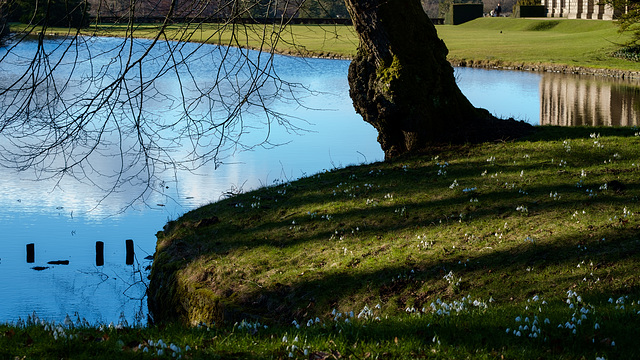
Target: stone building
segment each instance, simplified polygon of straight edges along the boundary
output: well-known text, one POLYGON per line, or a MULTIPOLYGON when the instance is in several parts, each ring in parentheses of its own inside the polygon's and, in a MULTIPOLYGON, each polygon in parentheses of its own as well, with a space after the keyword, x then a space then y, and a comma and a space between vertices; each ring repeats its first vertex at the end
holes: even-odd
POLYGON ((599 0, 542 0, 542 4, 547 8, 547 17, 561 17, 571 19, 590 19, 613 20, 615 16, 613 8, 609 5, 606 5, 599 0))

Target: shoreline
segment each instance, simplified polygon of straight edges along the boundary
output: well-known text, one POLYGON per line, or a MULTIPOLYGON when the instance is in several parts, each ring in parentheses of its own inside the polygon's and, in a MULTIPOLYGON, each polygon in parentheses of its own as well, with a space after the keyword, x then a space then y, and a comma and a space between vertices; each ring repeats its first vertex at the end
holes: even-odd
MULTIPOLYGON (((516 63, 510 63, 499 60, 485 61, 470 59, 449 58, 448 60, 453 67, 460 67, 477 68, 493 70, 502 70, 521 71, 538 72, 559 73, 573 75, 584 75, 605 77, 622 79, 635 80, 640 79, 640 71, 623 70, 619 69, 593 68, 558 64, 538 64, 516 63)), ((336 60, 352 60, 353 58, 349 56, 344 56, 339 54, 327 53, 313 54, 315 53, 304 54, 287 51, 281 52, 275 51, 276 54, 288 56, 293 56, 305 58, 316 58, 336 60)))
POLYGON ((514 64, 504 63, 500 60, 488 61, 490 62, 462 59, 448 59, 452 66, 457 67, 463 67, 519 71, 543 72, 569 74, 572 75, 584 75, 606 77, 633 80, 640 79, 640 71, 635 71, 615 69, 591 68, 579 66, 574 66, 554 64, 523 64, 525 63, 514 64))
MULTIPOLYGON (((523 71, 545 73, 559 73, 571 75, 583 75, 603 77, 632 80, 640 80, 640 71, 623 70, 619 69, 593 68, 581 66, 574 66, 558 64, 543 64, 511 63, 500 60, 482 61, 483 60, 468 59, 448 58, 449 63, 454 67, 460 67, 477 68, 493 70, 523 71)), ((311 58, 335 60, 353 60, 353 57, 329 52, 325 53, 316 53, 310 52, 306 54, 305 53, 290 51, 281 51, 273 50, 274 54, 304 58, 311 58)), ((257 51, 259 49, 246 47, 246 49, 257 51)))
MULTIPOLYGON (((457 58, 448 58, 448 60, 453 67, 462 67, 477 68, 493 70, 501 70, 558 73, 574 75, 582 75, 595 76, 631 80, 640 80, 640 71, 626 70, 611 68, 594 68, 582 66, 574 66, 562 64, 532 63, 517 62, 513 63, 504 61, 499 59, 489 60, 463 59, 457 58)), ((257 51, 270 52, 274 54, 304 58, 312 58, 336 60, 353 60, 352 56, 335 53, 330 51, 324 52, 316 52, 310 51, 306 52, 287 50, 280 51, 276 49, 267 50, 249 46, 245 46, 240 48, 257 51)), ((188 42, 209 44, 219 46, 230 46, 230 45, 214 43, 194 41, 186 41, 188 42)), ((46 35, 56 37, 65 36, 55 32, 46 35)), ((88 36, 105 37, 113 37, 109 35, 100 35, 94 34, 88 36)), ((143 36, 138 38, 149 38, 143 36)))

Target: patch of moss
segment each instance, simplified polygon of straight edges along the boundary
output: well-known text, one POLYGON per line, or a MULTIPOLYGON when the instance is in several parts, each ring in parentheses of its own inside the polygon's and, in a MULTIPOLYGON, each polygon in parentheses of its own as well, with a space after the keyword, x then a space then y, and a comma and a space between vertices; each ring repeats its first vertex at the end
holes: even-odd
POLYGON ((384 91, 392 92, 392 86, 394 82, 399 79, 402 73, 402 65, 398 57, 394 54, 391 64, 381 66, 376 70, 377 80, 378 83, 384 91))

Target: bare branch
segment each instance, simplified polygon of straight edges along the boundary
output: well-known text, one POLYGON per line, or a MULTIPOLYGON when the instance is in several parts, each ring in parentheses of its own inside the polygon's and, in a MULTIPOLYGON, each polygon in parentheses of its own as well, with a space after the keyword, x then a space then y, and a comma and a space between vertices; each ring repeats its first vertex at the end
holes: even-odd
POLYGON ((0 165, 22 171, 32 171, 38 179, 72 177, 103 189, 106 197, 128 184, 146 184, 145 191, 131 202, 147 198, 163 173, 197 169, 210 161, 217 165, 235 151, 251 149, 257 146, 271 146, 268 135, 275 124, 293 132, 302 131, 290 116, 273 111, 270 106, 275 99, 283 95, 297 102, 303 86, 286 82, 278 76, 273 65, 275 49, 281 39, 280 34, 301 6, 293 1, 227 0, 122 0, 39 0, 27 15, 29 20, 22 32, 14 34, 6 47, 0 49, 0 113, 5 114, 0 121, 0 165), (121 38, 100 38, 104 27, 93 26, 92 36, 70 25, 80 15, 80 23, 86 23, 90 13, 97 22, 107 18, 114 21, 111 30, 124 29, 121 38), (47 35, 59 21, 51 18, 61 3, 66 6, 68 25, 64 34, 53 37, 47 35), (231 33, 226 47, 190 42, 197 32, 212 29, 211 21, 216 21, 215 30, 202 42, 211 42, 231 33), (252 38, 262 39, 256 51, 244 49, 252 38), (140 19, 158 19, 162 20, 155 26, 141 26, 140 19), (246 141, 247 135, 261 130, 263 139, 246 141), (262 25, 247 24, 268 17, 262 25), (147 39, 137 38, 145 31, 147 39))

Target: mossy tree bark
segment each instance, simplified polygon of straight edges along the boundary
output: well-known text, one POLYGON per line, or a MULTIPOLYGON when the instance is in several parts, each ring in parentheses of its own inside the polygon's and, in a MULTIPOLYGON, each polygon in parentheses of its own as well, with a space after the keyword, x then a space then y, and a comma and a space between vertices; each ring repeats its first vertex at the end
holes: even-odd
POLYGON ((350 94, 357 112, 378 130, 378 140, 388 159, 408 152, 418 151, 431 144, 486 140, 493 138, 506 138, 509 134, 518 135, 530 126, 515 121, 501 122, 491 117, 486 110, 476 109, 461 92, 456 83, 453 69, 446 58, 448 51, 443 41, 438 38, 435 27, 423 10, 419 0, 344 0, 360 39, 358 52, 349 69, 350 94))

